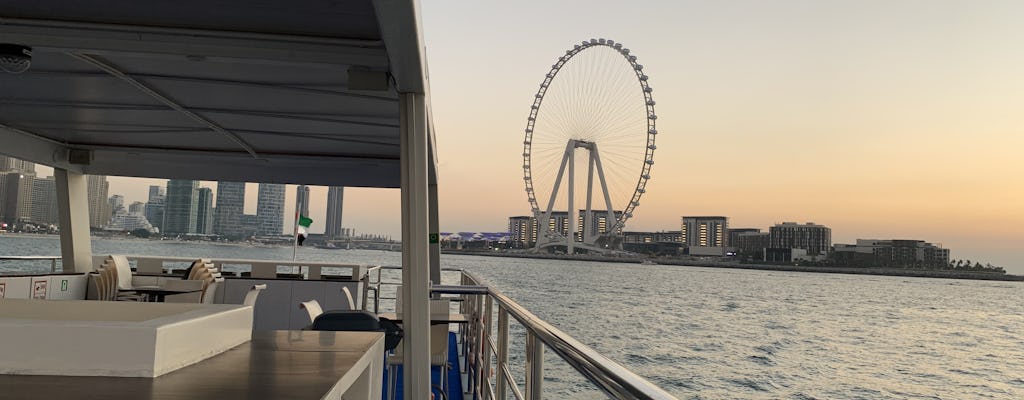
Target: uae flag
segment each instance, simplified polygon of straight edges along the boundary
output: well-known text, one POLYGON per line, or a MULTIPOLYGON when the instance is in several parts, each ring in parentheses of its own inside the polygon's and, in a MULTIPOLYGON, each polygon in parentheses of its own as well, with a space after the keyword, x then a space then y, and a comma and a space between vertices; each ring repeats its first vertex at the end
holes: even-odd
POLYGON ((298 220, 297 237, 297 241, 298 245, 302 245, 307 236, 307 228, 309 228, 313 221, 312 219, 305 216, 300 215, 298 220))

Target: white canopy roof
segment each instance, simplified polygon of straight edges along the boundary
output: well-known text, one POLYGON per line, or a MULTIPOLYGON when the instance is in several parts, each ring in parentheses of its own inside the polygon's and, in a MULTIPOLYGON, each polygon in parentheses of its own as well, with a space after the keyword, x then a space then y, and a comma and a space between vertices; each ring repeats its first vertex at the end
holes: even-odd
MULTIPOLYGON (((0 153, 80 173, 145 177, 379 187, 400 187, 400 115, 399 92, 427 93, 427 85, 417 7, 415 0, 207 1, 142 2, 133 0, 62 1, 58 0, 0 0, 0 42, 33 47, 32 67, 22 74, 0 73, 0 153)), ((433 182, 436 158, 430 148, 430 178, 433 182)))

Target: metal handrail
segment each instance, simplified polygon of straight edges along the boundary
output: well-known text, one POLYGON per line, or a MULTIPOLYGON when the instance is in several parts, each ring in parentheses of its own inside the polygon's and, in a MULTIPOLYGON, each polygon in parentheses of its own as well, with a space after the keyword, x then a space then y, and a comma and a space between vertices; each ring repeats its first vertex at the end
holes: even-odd
POLYGON ((24 261, 47 260, 51 261, 51 272, 56 274, 57 270, 57 261, 63 258, 60 256, 0 256, 0 261, 19 261, 17 260, 24 261))
MULTIPOLYGON (((493 299, 499 305, 499 312, 505 311, 519 322, 528 332, 528 343, 531 337, 553 351, 611 398, 618 399, 656 399, 675 400, 676 398, 650 382, 594 350, 544 321, 492 286, 468 272, 462 272, 472 282, 487 289, 489 298, 493 299)), ((527 367, 527 398, 540 398, 539 393, 531 393, 531 383, 536 383, 536 390, 540 388, 537 375, 529 376, 538 373, 527 367)), ((507 360, 498 359, 498 363, 502 373, 507 379, 512 378, 504 364, 507 360)), ((527 349, 536 356, 543 348, 527 349)), ((513 383, 512 387, 517 399, 521 396, 513 383)), ((541 360, 535 359, 538 364, 541 360)))

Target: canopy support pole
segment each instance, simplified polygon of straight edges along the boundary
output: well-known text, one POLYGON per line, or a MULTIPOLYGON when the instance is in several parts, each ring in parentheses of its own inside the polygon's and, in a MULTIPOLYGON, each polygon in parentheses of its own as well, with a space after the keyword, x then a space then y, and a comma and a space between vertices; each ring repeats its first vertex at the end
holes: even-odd
POLYGON ((83 174, 59 168, 54 168, 54 173, 59 213, 61 250, 63 271, 67 273, 73 272, 78 273, 88 272, 93 270, 90 235, 90 227, 88 203, 87 177, 83 174))
POLYGON ((404 331, 403 389, 409 399, 428 399, 431 388, 430 361, 430 339, 429 284, 430 274, 429 227, 430 193, 428 181, 428 145, 426 96, 420 93, 400 93, 401 141, 402 266, 403 324, 404 331))

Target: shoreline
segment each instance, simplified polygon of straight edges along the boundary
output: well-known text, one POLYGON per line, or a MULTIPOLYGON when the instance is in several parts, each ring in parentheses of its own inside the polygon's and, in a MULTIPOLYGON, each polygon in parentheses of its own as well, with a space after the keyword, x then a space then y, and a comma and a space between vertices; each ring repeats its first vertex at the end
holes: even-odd
MULTIPOLYGON (((914 277, 948 279, 962 279, 996 281, 1024 282, 1024 275, 1001 274, 971 271, 907 269, 892 268, 827 267, 759 264, 747 264, 735 262, 718 262, 708 261, 658 258, 656 261, 657 265, 666 265, 753 270, 800 272, 887 276, 914 277)), ((545 259, 610 262, 632 264, 639 264, 649 258, 629 258, 592 255, 583 255, 571 256, 552 254, 540 254, 474 251, 442 249, 441 254, 464 255, 494 257, 545 259)))

